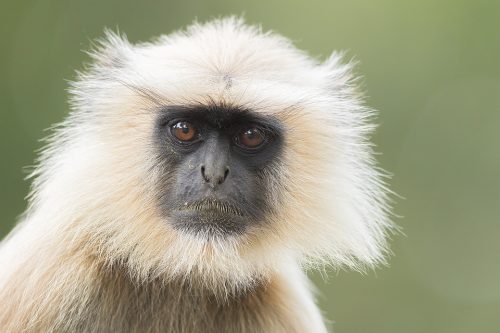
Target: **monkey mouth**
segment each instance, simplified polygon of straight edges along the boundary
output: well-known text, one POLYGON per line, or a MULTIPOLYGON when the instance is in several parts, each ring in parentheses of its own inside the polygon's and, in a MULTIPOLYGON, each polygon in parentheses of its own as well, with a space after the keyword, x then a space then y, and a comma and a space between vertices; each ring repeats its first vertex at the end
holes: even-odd
POLYGON ((200 201, 190 202, 186 202, 180 207, 179 211, 194 211, 206 213, 219 213, 238 216, 243 217, 244 215, 240 209, 234 205, 226 201, 223 201, 212 198, 206 198, 200 201))
POLYGON ((213 198, 206 198, 202 200, 191 202, 185 202, 177 210, 172 221, 173 226, 178 229, 206 237, 225 236, 233 234, 242 234, 246 229, 248 222, 248 218, 243 211, 230 202, 220 200, 213 198))

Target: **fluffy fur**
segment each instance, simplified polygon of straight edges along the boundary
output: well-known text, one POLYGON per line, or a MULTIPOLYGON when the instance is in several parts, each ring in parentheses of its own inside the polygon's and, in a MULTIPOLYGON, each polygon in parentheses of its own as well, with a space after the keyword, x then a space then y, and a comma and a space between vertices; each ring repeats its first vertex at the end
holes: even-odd
POLYGON ((124 37, 108 32, 91 54, 94 62, 71 86, 72 106, 70 115, 57 129, 40 157, 27 210, 22 220, 0 246, 0 326, 3 332, 102 332, 106 331, 161 332, 325 332, 326 328, 315 304, 302 269, 319 263, 358 269, 383 262, 386 251, 386 231, 391 225, 388 218, 387 193, 375 164, 368 137, 374 128, 369 122, 373 112, 364 106, 351 73, 352 64, 342 64, 337 53, 321 63, 298 50, 285 38, 244 24, 238 19, 230 18, 190 26, 186 30, 161 37, 149 43, 132 45, 124 37), (209 104, 237 106, 276 116, 286 128, 282 181, 272 184, 277 209, 270 221, 244 234, 208 240, 173 230, 160 214, 155 189, 161 167, 156 160, 152 145, 154 119, 162 105, 206 105, 209 104))

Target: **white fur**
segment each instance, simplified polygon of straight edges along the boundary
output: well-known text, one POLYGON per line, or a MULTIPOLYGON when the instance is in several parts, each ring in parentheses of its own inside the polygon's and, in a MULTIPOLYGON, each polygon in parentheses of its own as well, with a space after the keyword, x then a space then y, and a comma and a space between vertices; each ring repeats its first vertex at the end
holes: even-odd
MULTIPOLYGON (((387 190, 376 167, 369 139, 373 111, 365 106, 351 73, 352 65, 343 63, 336 53, 322 63, 297 50, 288 40, 274 33, 262 33, 259 28, 246 26, 239 19, 230 18, 190 26, 187 30, 158 38, 154 42, 132 45, 123 37, 109 32, 92 54, 94 62, 72 85, 72 109, 70 115, 55 132, 34 173, 35 180, 28 210, 23 220, 0 246, 0 289, 20 267, 34 257, 40 266, 53 264, 67 253, 92 252, 106 262, 125 266, 131 277, 143 282, 158 277, 167 281, 178 278, 195 280, 208 287, 221 290, 220 297, 234 289, 247 288, 275 273, 319 263, 358 269, 383 262, 386 252, 386 230, 392 226, 388 218, 387 190), (273 184, 277 196, 283 196, 283 205, 269 223, 244 235, 208 241, 173 230, 159 213, 153 184, 158 180, 160 167, 156 165, 152 143, 154 120, 161 105, 205 104, 210 102, 238 106, 273 115, 282 120, 286 128, 283 176, 286 184, 273 184)), ((310 303, 310 293, 301 298, 310 303)))

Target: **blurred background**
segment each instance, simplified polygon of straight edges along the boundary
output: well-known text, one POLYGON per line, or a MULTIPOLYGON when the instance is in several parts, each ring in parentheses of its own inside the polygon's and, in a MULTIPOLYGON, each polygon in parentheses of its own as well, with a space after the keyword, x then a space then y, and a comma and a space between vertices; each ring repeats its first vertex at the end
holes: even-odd
POLYGON ((334 50, 346 50, 348 57, 359 59, 358 73, 362 74, 369 105, 379 110, 379 127, 374 138, 382 167, 394 174, 390 186, 404 198, 396 201, 397 222, 406 234, 393 237, 390 265, 364 275, 352 272, 330 272, 327 279, 316 273, 310 274, 320 289, 319 303, 337 333, 389 332, 500 332, 500 1, 423 0, 410 2, 381 0, 329 1, 254 0, 250 2, 222 0, 145 1, 123 0, 101 1, 26 1, 1 0, 0 43, 0 238, 8 233, 25 207, 29 183, 24 180, 23 167, 31 165, 48 127, 64 118, 68 111, 66 87, 88 57, 81 51, 89 48, 91 40, 101 36, 104 28, 121 29, 132 42, 143 41, 185 26, 195 19, 204 20, 227 14, 244 14, 249 23, 259 23, 292 39, 297 46, 322 60, 334 50))

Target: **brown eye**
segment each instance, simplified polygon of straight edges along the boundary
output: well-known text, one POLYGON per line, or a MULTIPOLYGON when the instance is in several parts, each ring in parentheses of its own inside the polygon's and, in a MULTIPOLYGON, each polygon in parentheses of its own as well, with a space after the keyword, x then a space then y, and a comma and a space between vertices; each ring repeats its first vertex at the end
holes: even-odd
POLYGON ((178 140, 186 142, 191 141, 192 141, 196 138, 197 132, 196 128, 190 123, 185 121, 181 121, 176 123, 171 127, 172 133, 178 140))
POLYGON ((258 128, 254 127, 251 127, 246 129, 239 133, 237 137, 237 143, 241 146, 245 147, 246 148, 256 148, 260 146, 265 142, 266 138, 264 132, 258 128))

